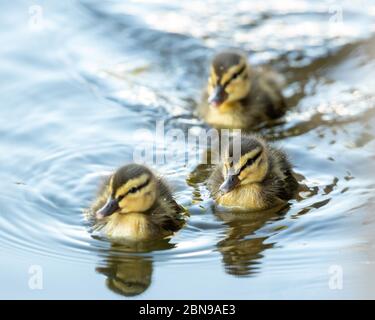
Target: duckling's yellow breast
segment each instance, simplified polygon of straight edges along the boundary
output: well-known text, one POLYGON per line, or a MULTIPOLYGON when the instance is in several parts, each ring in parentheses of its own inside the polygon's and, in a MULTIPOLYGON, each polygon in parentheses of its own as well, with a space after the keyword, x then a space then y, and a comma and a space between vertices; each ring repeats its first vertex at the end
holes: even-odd
POLYGON ((157 237, 160 232, 159 228, 151 222, 148 216, 144 214, 140 213, 132 213, 124 214, 116 213, 110 216, 104 230, 108 237, 113 238, 118 238, 130 240, 139 241, 151 239, 157 237))
POLYGON ((261 186, 256 184, 252 184, 244 187, 237 188, 225 194, 217 199, 218 203, 223 206, 227 206, 240 207, 246 209, 257 209, 255 210, 265 209, 267 206, 266 200, 263 195, 261 191, 261 186))
POLYGON ((214 108, 208 105, 208 109, 205 120, 210 124, 215 126, 222 127, 235 128, 242 129, 246 128, 246 124, 242 110, 242 107, 238 104, 233 104, 227 105, 223 104, 220 108, 214 108))

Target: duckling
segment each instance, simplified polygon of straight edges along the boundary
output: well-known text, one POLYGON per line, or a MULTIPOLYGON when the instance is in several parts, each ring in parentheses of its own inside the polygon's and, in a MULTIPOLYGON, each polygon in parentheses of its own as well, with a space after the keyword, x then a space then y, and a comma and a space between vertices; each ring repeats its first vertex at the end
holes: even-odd
POLYGON ((236 138, 232 138, 223 155, 222 162, 214 170, 208 181, 208 188, 216 201, 220 206, 237 207, 248 210, 261 210, 285 205, 287 201, 294 197, 298 187, 298 183, 293 174, 290 162, 289 162, 285 153, 269 145, 260 137, 253 135, 242 135, 236 138))
POLYGON ((109 238, 130 241, 142 241, 162 239, 171 235, 182 227, 184 220, 182 215, 183 209, 175 201, 169 188, 161 178, 155 176, 152 171, 144 166, 136 164, 129 164, 120 168, 106 180, 100 192, 98 198, 87 212, 88 217, 94 221, 94 229, 103 231, 109 238))
POLYGON ((213 58, 207 88, 203 95, 203 101, 198 107, 198 115, 205 120, 208 124, 218 128, 225 128, 249 130, 254 128, 261 123, 281 117, 286 112, 286 104, 279 87, 280 87, 277 77, 274 72, 257 70, 250 66, 244 53, 233 50, 229 50, 220 53, 213 58))

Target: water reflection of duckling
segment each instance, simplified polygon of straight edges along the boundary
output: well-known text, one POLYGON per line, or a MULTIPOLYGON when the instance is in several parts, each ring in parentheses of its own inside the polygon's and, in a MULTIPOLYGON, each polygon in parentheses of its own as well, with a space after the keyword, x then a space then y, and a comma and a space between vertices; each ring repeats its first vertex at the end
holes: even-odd
POLYGON ((203 98, 203 102, 198 106, 198 114, 209 124, 216 127, 223 128, 251 129, 265 121, 275 119, 283 115, 286 109, 286 105, 278 84, 279 81, 273 72, 256 70, 249 65, 246 56, 241 52, 230 50, 216 55, 212 62, 208 86, 203 98))
POLYGON ((135 296, 140 294, 147 290, 151 283, 152 277, 152 262, 150 259, 140 256, 134 256, 129 255, 125 256, 118 256, 108 260, 106 267, 98 267, 96 270, 100 273, 107 275, 106 283, 109 289, 116 293, 127 296, 135 296))
POLYGON ((101 190, 98 198, 88 212, 88 216, 95 222, 94 229, 99 229, 105 233, 109 238, 114 239, 136 241, 151 240, 163 238, 171 235, 182 227, 184 220, 181 214, 182 209, 174 200, 172 194, 167 186, 161 178, 157 177, 147 168, 143 166, 135 164, 131 164, 122 167, 115 172, 106 182, 101 190))
POLYGON ((287 209, 287 207, 281 211, 275 208, 254 212, 250 215, 246 213, 237 212, 232 214, 227 212, 220 212, 216 211, 215 214, 220 220, 224 221, 227 228, 224 239, 217 243, 218 251, 222 254, 224 266, 227 273, 237 276, 247 276, 256 272, 259 266, 259 261, 262 256, 262 252, 267 249, 273 247, 273 244, 266 241, 269 235, 263 233, 261 237, 255 233, 264 226, 268 222, 281 216, 287 209))
POLYGON ((236 145, 236 140, 232 139, 224 155, 224 159, 214 170, 208 181, 208 187, 216 201, 219 205, 231 207, 239 207, 243 209, 258 210, 269 208, 284 204, 294 196, 297 190, 298 184, 292 172, 291 165, 282 151, 272 147, 266 143, 263 139, 253 135, 242 135, 239 139, 240 146, 236 145))

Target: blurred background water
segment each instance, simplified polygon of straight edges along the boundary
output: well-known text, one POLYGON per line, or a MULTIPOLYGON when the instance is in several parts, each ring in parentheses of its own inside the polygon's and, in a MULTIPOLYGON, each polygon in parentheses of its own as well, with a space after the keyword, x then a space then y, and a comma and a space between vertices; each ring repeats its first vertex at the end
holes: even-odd
POLYGON ((375 298, 374 285, 374 168, 375 6, 372 0, 334 1, 291 0, 281 1, 177 1, 155 0, 123 1, 35 1, 1 2, 0 7, 0 213, 0 298, 79 298, 83 299, 134 298, 150 299, 177 298, 247 299, 265 298, 375 298), (277 126, 261 131, 288 152, 306 188, 285 212, 257 214, 241 219, 213 214, 204 184, 185 180, 199 163, 185 164, 183 156, 156 168, 172 183, 178 201, 189 208, 191 216, 186 227, 164 247, 135 254, 101 239, 92 237, 82 214, 93 198, 100 178, 118 166, 132 160, 134 148, 145 137, 135 135, 138 129, 154 130, 156 121, 166 121, 168 129, 180 128, 198 130, 206 127, 192 114, 206 80, 208 63, 214 52, 225 47, 240 47, 248 52, 250 61, 256 65, 270 65, 286 78, 284 91, 290 110, 277 126), (33 266, 41 266, 43 273, 43 290, 30 289, 33 266))

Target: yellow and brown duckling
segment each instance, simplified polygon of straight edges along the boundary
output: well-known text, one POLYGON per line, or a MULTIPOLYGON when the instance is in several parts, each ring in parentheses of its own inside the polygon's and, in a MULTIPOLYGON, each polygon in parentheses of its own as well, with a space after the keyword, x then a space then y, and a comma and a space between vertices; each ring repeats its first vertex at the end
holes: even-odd
POLYGON ((230 50, 217 54, 212 61, 209 79, 207 89, 204 94, 202 103, 198 107, 198 115, 211 125, 218 128, 229 128, 249 130, 264 122, 281 117, 286 112, 286 103, 281 93, 278 79, 273 72, 256 70, 249 65, 247 57, 244 53, 234 50, 230 50))
POLYGON ((88 215, 94 222, 94 229, 100 229, 107 236, 112 239, 136 241, 142 241, 162 239, 172 235, 182 227, 184 223, 183 214, 182 216, 183 209, 175 201, 171 192, 166 184, 161 178, 154 175, 152 171, 144 166, 136 164, 130 164, 120 168, 112 175, 111 175, 102 188, 97 200, 88 211, 88 215))
POLYGON ((298 187, 298 183, 295 178, 292 171, 291 165, 284 152, 269 145, 260 137, 253 135, 241 135, 238 139, 241 146, 236 145, 236 138, 232 139, 226 151, 223 156, 222 162, 214 170, 208 181, 208 187, 218 205, 230 207, 236 207, 249 210, 261 210, 270 208, 285 204, 289 200, 294 197, 298 187))

